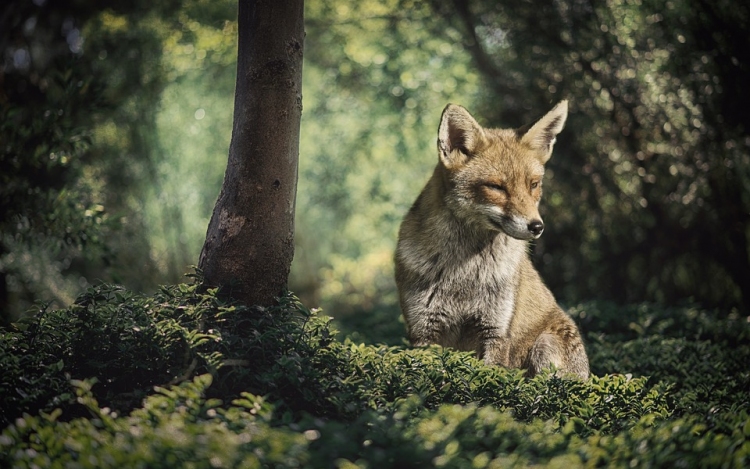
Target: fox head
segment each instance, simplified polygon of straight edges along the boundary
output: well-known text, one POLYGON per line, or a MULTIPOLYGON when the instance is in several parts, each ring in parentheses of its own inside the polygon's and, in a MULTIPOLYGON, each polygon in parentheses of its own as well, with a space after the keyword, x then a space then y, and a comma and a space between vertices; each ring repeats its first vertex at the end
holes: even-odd
POLYGON ((542 195, 542 181, 545 163, 549 160, 556 137, 563 128, 567 115, 568 103, 564 100, 531 126, 520 129, 488 129, 481 127, 466 109, 450 103, 443 111, 438 132, 439 169, 442 168, 448 206, 455 214, 489 230, 502 232, 514 238, 524 240, 535 239, 541 236, 544 226, 538 210, 539 201, 542 195))

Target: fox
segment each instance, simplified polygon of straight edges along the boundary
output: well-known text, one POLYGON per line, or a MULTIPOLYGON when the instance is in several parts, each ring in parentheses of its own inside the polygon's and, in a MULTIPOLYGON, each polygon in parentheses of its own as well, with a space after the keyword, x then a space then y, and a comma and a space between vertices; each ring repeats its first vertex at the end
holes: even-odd
POLYGON ((567 119, 568 103, 564 99, 535 123, 516 129, 483 128, 463 106, 449 103, 442 112, 437 137, 438 161, 428 181, 400 224, 395 255, 395 277, 400 304, 410 343, 416 347, 435 344, 463 351, 474 351, 486 364, 526 370, 525 375, 531 378, 552 365, 562 375, 586 379, 589 375, 589 362, 580 332, 571 317, 563 311, 533 265, 528 254, 529 241, 540 237, 545 227, 539 211, 545 165, 551 157, 553 146, 567 119))

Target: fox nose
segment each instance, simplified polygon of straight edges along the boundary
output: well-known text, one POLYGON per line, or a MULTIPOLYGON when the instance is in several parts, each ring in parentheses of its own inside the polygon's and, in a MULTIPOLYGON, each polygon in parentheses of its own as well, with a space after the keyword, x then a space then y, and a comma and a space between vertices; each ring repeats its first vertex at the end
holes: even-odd
POLYGON ((534 220, 528 224, 528 230, 532 233, 535 238, 538 238, 542 233, 544 229, 544 225, 542 221, 540 220, 534 220))

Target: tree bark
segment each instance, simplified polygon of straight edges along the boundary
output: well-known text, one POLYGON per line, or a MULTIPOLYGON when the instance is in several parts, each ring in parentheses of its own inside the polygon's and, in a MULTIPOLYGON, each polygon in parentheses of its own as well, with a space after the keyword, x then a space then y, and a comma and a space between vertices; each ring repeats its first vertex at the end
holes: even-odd
POLYGON ((304 33, 303 18, 303 0, 239 0, 239 41, 233 129, 227 167, 222 188, 211 218, 199 262, 206 286, 221 287, 232 297, 251 305, 271 306, 286 285, 293 255, 294 219, 299 149, 299 135, 302 106, 301 83, 304 33))

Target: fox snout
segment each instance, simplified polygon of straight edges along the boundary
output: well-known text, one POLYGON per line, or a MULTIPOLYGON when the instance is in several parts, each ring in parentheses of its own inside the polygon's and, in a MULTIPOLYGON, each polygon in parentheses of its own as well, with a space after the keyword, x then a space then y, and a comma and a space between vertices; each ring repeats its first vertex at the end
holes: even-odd
POLYGON ((522 217, 504 217, 503 223, 499 224, 502 231, 514 238, 523 240, 538 239, 541 235, 544 229, 544 225, 541 219, 532 219, 530 222, 526 219, 522 217))
POLYGON ((541 219, 533 218, 530 222, 528 218, 518 215, 500 214, 498 209, 493 207, 486 211, 490 224, 486 225, 496 230, 502 231, 509 236, 521 240, 539 239, 544 229, 544 224, 541 219))
POLYGON ((528 225, 529 232, 533 235, 534 239, 538 239, 541 235, 544 229, 544 223, 540 220, 532 220, 528 225))

